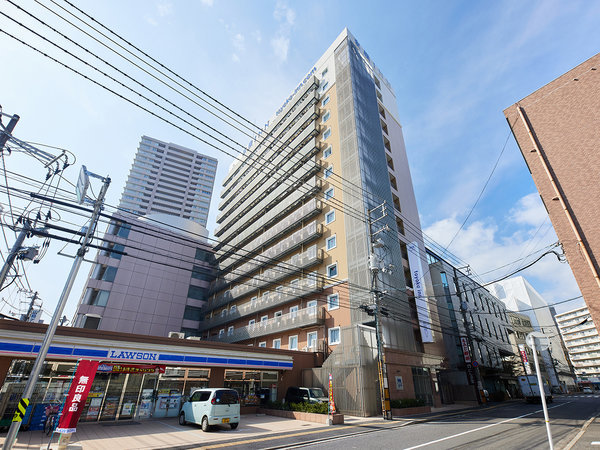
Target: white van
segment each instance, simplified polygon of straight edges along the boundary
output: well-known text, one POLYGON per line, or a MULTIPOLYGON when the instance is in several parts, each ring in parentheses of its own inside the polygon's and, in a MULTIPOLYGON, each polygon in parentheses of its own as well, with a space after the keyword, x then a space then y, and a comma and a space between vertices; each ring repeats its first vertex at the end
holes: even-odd
POLYGON ((206 388, 195 390, 192 394, 187 402, 185 402, 179 415, 179 425, 185 425, 188 423, 193 423, 201 425, 203 431, 209 431, 212 425, 229 424, 232 429, 236 429, 240 421, 240 407, 239 396, 236 390, 221 388, 206 388))

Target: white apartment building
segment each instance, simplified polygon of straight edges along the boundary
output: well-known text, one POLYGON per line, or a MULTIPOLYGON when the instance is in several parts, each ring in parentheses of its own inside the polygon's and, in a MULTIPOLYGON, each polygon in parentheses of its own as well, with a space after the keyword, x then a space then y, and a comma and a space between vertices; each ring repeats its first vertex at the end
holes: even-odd
POLYGON ((577 382, 583 382, 600 383, 600 337, 587 307, 582 307, 576 309, 555 315, 559 330, 577 377, 577 382))
POLYGON ((509 310, 525 313, 530 317, 532 325, 535 331, 542 332, 548 336, 550 343, 549 349, 541 352, 542 359, 547 369, 549 380, 552 386, 566 391, 567 387, 575 384, 560 340, 560 336, 549 305, 527 280, 521 276, 517 276, 491 284, 488 289, 507 306, 509 310))
POLYGON ((137 216, 158 213, 175 216, 194 221, 206 227, 217 166, 217 160, 193 150, 171 143, 165 142, 143 135, 119 203, 119 207, 137 216))

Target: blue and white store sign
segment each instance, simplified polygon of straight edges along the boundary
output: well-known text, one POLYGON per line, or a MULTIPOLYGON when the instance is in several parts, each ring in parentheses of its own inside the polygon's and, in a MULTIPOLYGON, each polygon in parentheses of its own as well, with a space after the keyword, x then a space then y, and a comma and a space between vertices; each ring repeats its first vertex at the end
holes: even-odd
MULTIPOLYGON (((290 356, 284 359, 270 358, 266 355, 249 356, 227 356, 224 350, 225 355, 205 354, 200 352, 188 353, 178 353, 167 351, 156 351, 141 349, 108 348, 73 345, 62 345, 58 343, 49 347, 48 358, 72 359, 74 360, 82 358, 114 362, 129 362, 146 363, 150 362, 168 365, 202 366, 204 367, 217 366, 225 367, 290 370, 294 367, 290 356)), ((40 347, 39 343, 14 341, 2 339, 0 343, 0 355, 34 358, 38 354, 40 347)))

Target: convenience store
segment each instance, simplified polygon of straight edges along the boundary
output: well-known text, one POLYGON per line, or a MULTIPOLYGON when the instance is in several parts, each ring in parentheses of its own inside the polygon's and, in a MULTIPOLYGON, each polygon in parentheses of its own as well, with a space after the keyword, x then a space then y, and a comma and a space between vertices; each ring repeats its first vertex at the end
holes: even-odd
MULTIPOLYGON (((23 423, 35 429, 42 410, 49 404, 58 402, 67 391, 79 358, 101 361, 80 421, 112 421, 169 417, 177 416, 181 405, 194 389, 205 387, 227 387, 235 389, 240 393, 243 407, 254 407, 262 401, 281 399, 285 394, 287 386, 302 385, 302 369, 314 368, 321 359, 319 354, 186 339, 166 338, 65 327, 60 326, 54 339, 23 423)), ((46 325, 5 320, 0 320, 0 427, 8 426, 25 385, 30 370, 44 336, 46 325)))

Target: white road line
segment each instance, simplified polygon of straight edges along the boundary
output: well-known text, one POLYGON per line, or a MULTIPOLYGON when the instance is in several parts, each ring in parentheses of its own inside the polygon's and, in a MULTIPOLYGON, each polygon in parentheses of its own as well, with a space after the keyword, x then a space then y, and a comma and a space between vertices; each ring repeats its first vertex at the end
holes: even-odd
MULTIPOLYGON (((410 450, 428 446, 437 443, 450 439, 485 429, 512 421, 532 415, 543 411, 542 409, 533 412, 516 417, 508 419, 495 423, 467 431, 439 439, 415 446, 404 449, 405 450, 410 450)), ((547 409, 551 409, 563 406, 572 402, 566 402, 549 408, 547 409)))

